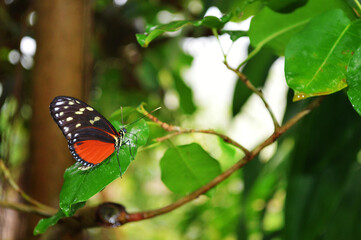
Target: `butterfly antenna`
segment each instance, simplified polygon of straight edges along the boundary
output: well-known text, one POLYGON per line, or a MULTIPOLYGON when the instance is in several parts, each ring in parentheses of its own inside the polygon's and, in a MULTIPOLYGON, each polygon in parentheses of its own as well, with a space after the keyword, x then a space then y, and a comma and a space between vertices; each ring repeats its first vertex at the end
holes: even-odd
POLYGON ((122 125, 124 125, 123 118, 123 109, 121 105, 121 115, 122 125))
POLYGON ((133 124, 144 118, 149 114, 150 114, 162 108, 160 107, 157 108, 153 110, 149 113, 146 115, 143 115, 143 116, 128 124, 126 125, 128 126, 133 124))

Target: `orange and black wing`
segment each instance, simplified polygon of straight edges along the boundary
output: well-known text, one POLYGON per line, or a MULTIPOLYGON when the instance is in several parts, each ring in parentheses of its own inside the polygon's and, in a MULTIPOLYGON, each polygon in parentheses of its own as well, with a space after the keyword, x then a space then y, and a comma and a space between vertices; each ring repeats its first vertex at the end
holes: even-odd
POLYGON ((115 148, 115 144, 118 140, 119 134, 108 120, 87 104, 73 97, 58 96, 50 103, 50 113, 68 141, 69 148, 74 158, 85 166, 92 167, 102 162, 114 152, 115 148))

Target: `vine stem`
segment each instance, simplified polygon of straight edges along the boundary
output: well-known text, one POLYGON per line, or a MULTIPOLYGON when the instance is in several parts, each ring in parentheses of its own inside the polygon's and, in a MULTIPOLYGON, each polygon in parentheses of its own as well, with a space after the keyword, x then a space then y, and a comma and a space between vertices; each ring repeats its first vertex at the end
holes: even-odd
POLYGON ((280 126, 275 116, 275 115, 267 102, 261 90, 257 89, 245 75, 238 70, 233 68, 229 65, 227 61, 224 61, 225 66, 230 70, 233 71, 246 86, 249 89, 260 97, 270 115, 272 119, 274 126, 276 132, 280 126))
MULTIPOLYGON (((245 156, 227 170, 212 180, 207 184, 195 191, 171 204, 159 209, 141 212, 134 213, 120 214, 117 220, 120 224, 124 224, 130 222, 139 221, 155 217, 169 212, 174 210, 191 201, 197 198, 211 189, 226 179, 239 169, 256 157, 262 149, 276 141, 279 137, 294 125, 301 119, 311 112, 311 110, 319 106, 324 97, 319 97, 313 101, 303 110, 297 114, 282 126, 275 130, 273 134, 270 136, 262 143, 253 149, 249 154, 245 156)), ((154 121, 155 117, 147 115, 150 119, 154 121)))

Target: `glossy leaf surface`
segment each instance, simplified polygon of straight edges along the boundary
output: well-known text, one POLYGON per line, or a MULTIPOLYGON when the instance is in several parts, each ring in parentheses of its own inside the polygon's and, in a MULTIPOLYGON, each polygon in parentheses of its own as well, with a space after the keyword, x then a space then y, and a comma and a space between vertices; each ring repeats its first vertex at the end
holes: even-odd
POLYGON ((285 62, 285 72, 287 83, 295 92, 294 100, 300 100, 309 97, 314 96, 331 94, 344 88, 347 86, 346 79, 346 72, 348 65, 353 53, 358 47, 361 40, 361 21, 357 20, 352 23, 342 10, 336 9, 313 19, 306 28, 296 35, 287 46, 285 62))

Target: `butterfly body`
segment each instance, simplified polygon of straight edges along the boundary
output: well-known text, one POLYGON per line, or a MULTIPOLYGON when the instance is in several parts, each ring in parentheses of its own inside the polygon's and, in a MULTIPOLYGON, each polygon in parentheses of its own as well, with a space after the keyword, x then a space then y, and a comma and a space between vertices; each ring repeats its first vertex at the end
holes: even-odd
POLYGON ((50 104, 50 111, 51 115, 63 133, 68 142, 69 149, 74 158, 83 165, 80 169, 82 170, 86 170, 101 163, 109 157, 115 150, 119 153, 121 146, 125 144, 129 144, 129 140, 125 141, 126 128, 122 128, 118 132, 114 127, 107 119, 89 105, 76 98, 64 96, 57 96, 50 104))

